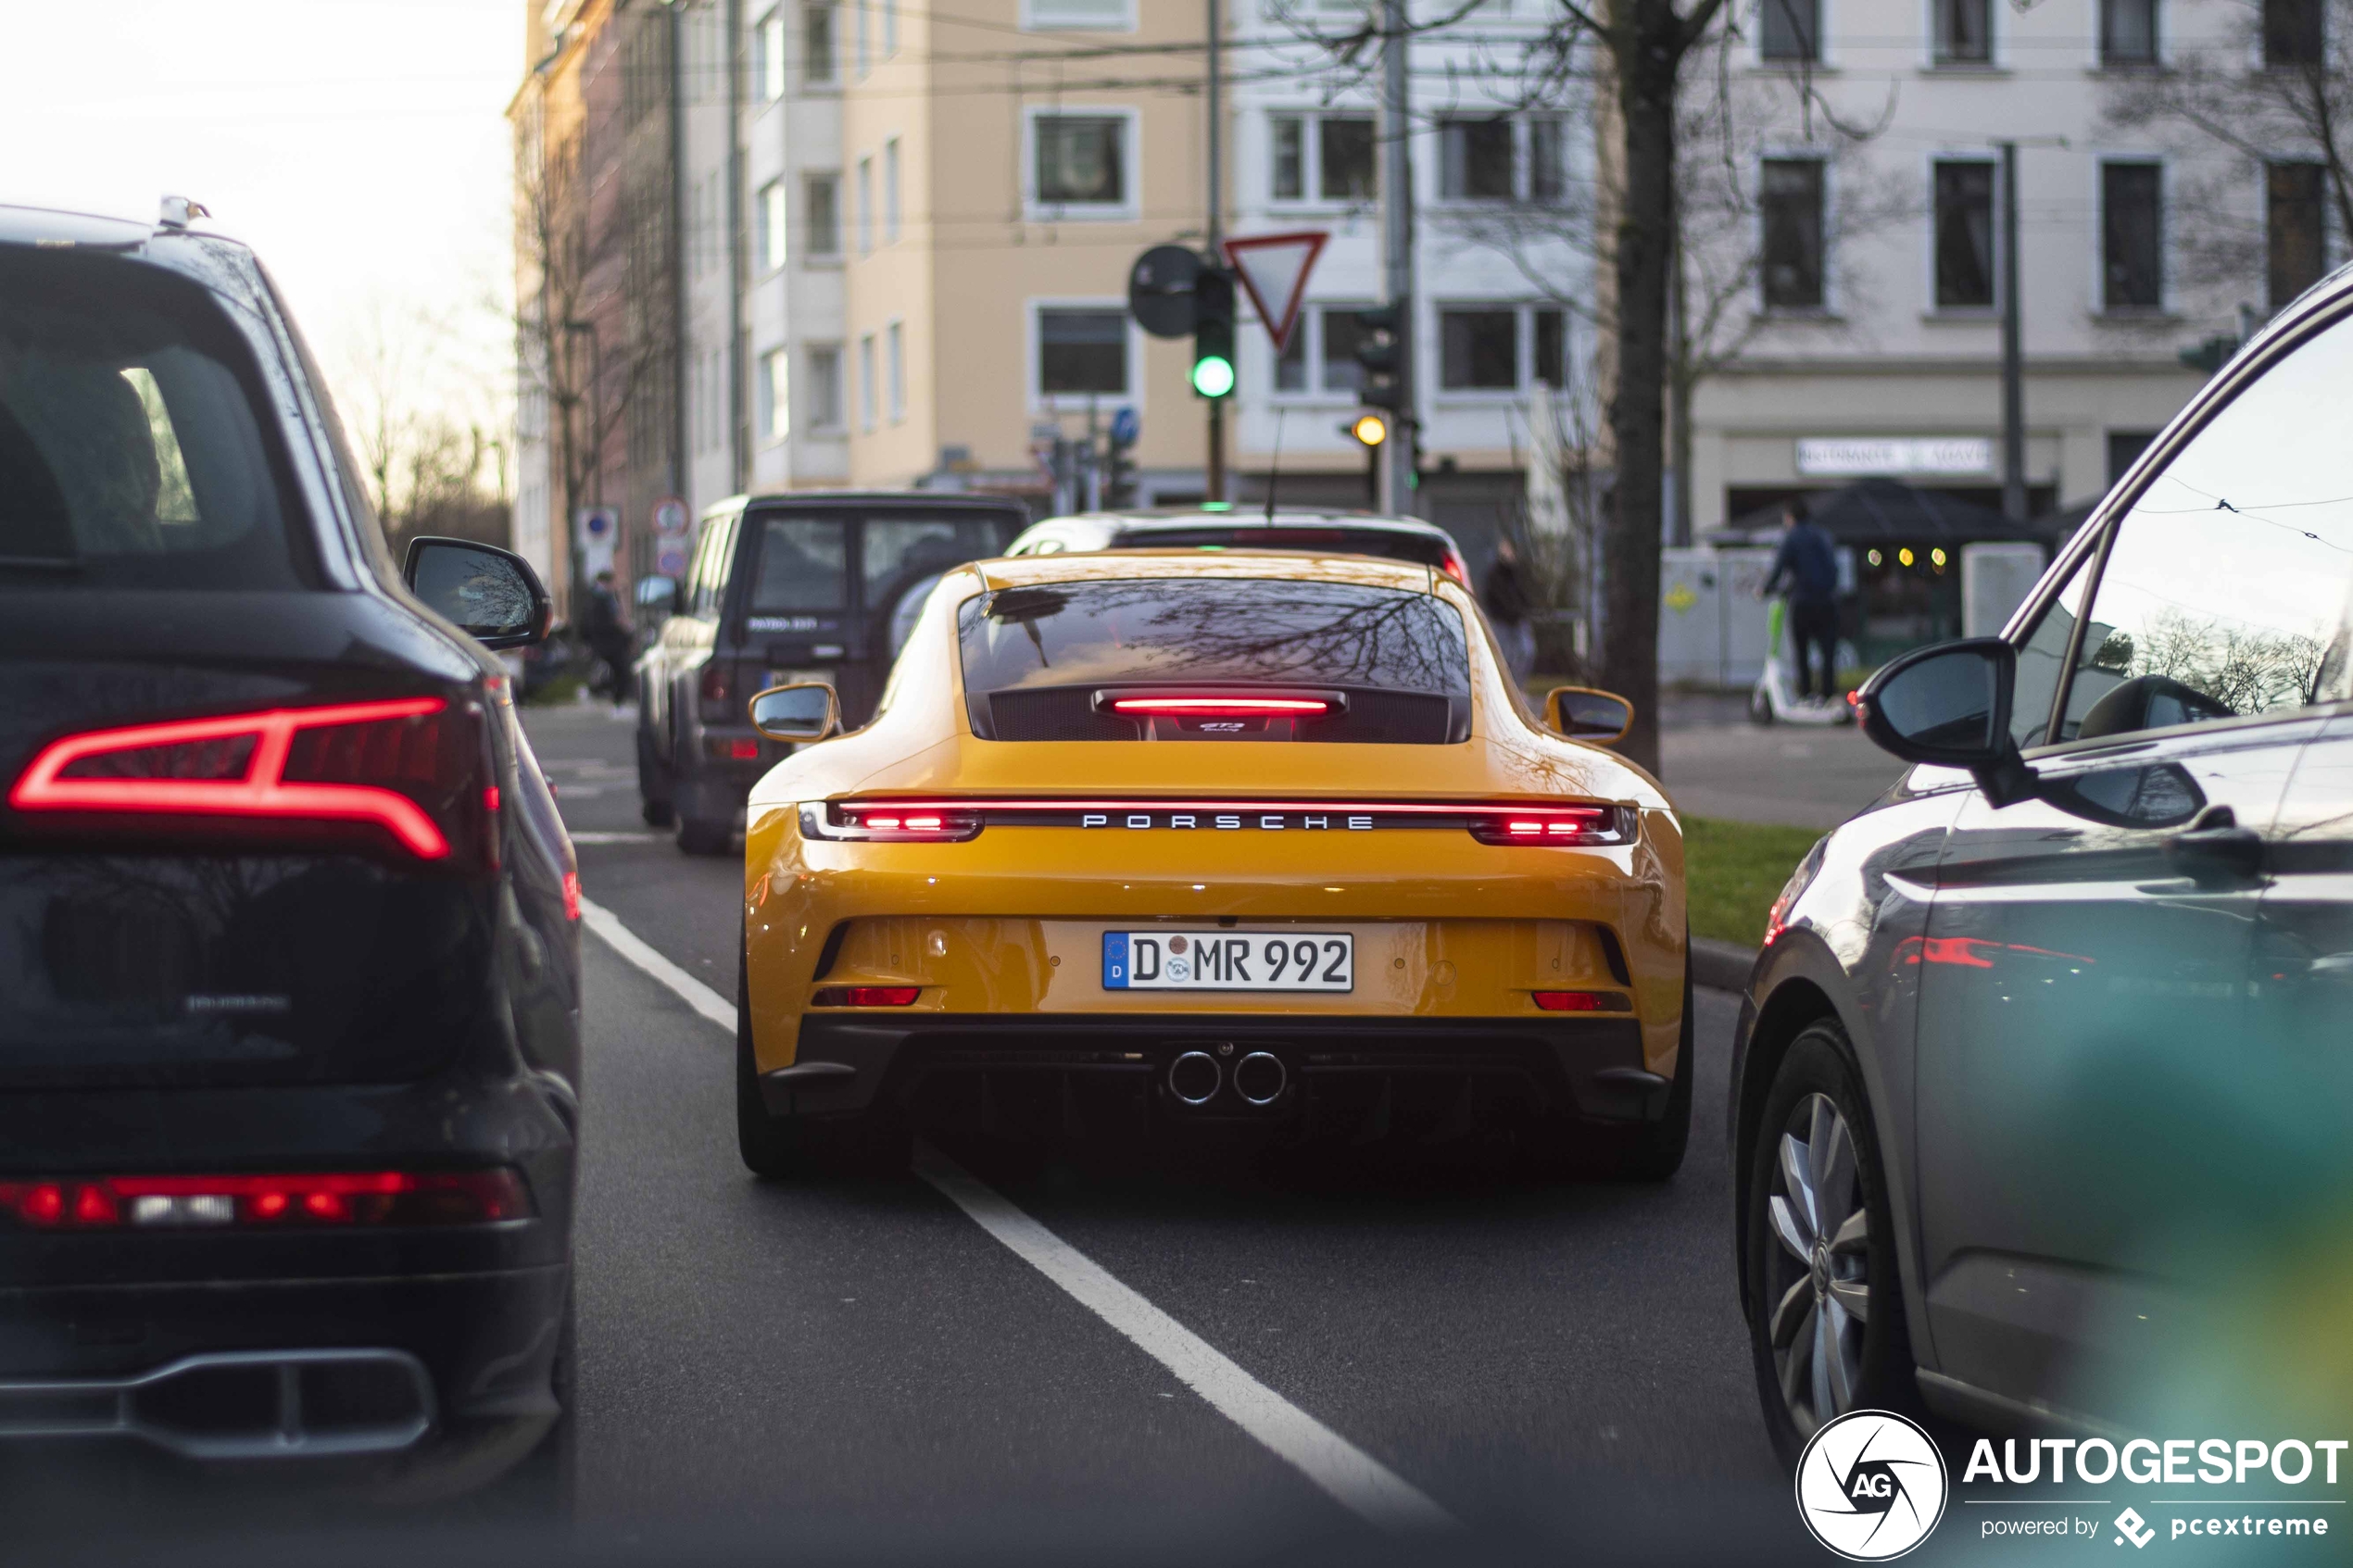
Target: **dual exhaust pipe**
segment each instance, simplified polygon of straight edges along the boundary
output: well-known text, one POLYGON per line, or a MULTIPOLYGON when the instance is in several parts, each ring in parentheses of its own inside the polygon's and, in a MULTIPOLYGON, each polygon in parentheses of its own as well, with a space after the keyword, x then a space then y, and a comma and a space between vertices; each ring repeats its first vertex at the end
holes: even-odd
MULTIPOLYGON (((1226 1070, 1215 1057, 1204 1050, 1189 1050, 1177 1056, 1169 1066, 1166 1081, 1170 1094, 1185 1106, 1197 1109, 1209 1105, 1227 1081, 1226 1070)), ((1241 1057, 1232 1067, 1231 1081, 1236 1095, 1250 1106, 1260 1108, 1270 1106, 1280 1098, 1288 1085, 1288 1073, 1280 1059, 1266 1051, 1254 1051, 1241 1057)))

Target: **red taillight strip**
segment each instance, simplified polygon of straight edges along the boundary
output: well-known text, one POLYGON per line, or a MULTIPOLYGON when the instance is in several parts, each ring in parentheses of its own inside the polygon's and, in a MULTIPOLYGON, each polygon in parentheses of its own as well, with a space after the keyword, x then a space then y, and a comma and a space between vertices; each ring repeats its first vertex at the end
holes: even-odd
POLYGON ((1114 711, 1125 713, 1221 717, 1237 717, 1268 715, 1323 715, 1331 711, 1332 704, 1323 699, 1302 699, 1205 696, 1198 697, 1114 698, 1109 705, 1114 711))
POLYGON ((968 813, 1054 813, 1076 811, 1234 811, 1246 812, 1306 811, 1403 816, 1495 817, 1513 814, 1597 822, 1616 812, 1616 807, 1597 805, 1531 806, 1506 802, 1477 804, 1358 801, 1344 799, 1306 800, 1124 798, 1007 799, 970 797, 959 798, 868 798, 834 801, 838 809, 869 811, 878 809, 954 811, 968 813))
POLYGON ((304 709, 288 709, 206 720, 173 721, 90 733, 58 739, 42 751, 11 790, 8 803, 18 810, 267 817, 375 822, 389 830, 404 847, 422 859, 441 859, 450 853, 446 836, 423 809, 403 795, 372 785, 288 782, 282 777, 295 734, 300 730, 422 716, 446 709, 440 697, 420 697, 304 709), (63 778, 64 769, 87 759, 112 753, 247 735, 258 740, 243 778, 235 780, 63 778))
POLYGON ((534 1211, 528 1189, 513 1169, 499 1167, 475 1171, 121 1175, 0 1180, 0 1217, 40 1229, 165 1228, 302 1224, 432 1224, 475 1223, 528 1218, 534 1211))

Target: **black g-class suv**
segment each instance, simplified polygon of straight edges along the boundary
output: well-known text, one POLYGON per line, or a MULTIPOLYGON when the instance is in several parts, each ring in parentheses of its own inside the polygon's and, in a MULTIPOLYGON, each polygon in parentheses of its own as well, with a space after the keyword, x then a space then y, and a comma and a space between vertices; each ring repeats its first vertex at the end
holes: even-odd
POLYGON ((1026 508, 1016 499, 946 493, 812 492, 735 498, 705 513, 687 576, 659 637, 639 662, 638 773, 643 816, 651 826, 675 825, 678 847, 690 855, 726 851, 752 784, 791 748, 761 738, 749 725, 746 702, 762 687, 802 680, 829 680, 839 693, 844 725, 855 729, 871 716, 900 642, 930 586, 955 565, 1000 555, 1028 522, 1026 508))

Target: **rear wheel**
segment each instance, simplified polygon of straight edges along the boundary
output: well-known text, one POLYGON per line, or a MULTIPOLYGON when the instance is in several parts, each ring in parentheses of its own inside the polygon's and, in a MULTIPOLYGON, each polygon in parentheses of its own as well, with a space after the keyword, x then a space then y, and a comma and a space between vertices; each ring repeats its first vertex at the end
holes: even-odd
POLYGON ((737 989, 736 1109, 739 1153, 744 1164, 756 1175, 772 1179, 887 1172, 904 1168, 911 1152, 911 1138, 901 1120, 880 1108, 856 1116, 821 1120, 775 1116, 768 1110, 759 1084, 748 1004, 748 960, 740 956, 737 989))
POLYGON ((668 827, 675 821, 667 776, 653 750, 650 737, 641 726, 636 734, 636 765, 642 820, 651 827, 668 827))
POLYGON ((1816 1429, 1839 1415, 1866 1407, 1911 1411, 1918 1403, 1882 1161, 1843 1028, 1827 1019, 1811 1025, 1794 1040, 1772 1082, 1751 1160, 1743 1230, 1753 1358, 1768 1433, 1785 1463, 1793 1465, 1816 1429))

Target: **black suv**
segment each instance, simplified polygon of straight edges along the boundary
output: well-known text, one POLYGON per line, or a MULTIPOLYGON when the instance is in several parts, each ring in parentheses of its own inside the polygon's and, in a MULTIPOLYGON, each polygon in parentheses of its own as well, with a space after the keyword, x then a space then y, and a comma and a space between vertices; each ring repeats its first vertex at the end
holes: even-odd
POLYGON ((2098 1444, 2116 1432, 2336 1429, 2353 1392, 2343 1350, 2347 1215, 2353 1199, 2353 274, 2338 273, 2282 314, 2201 391, 2092 515, 2001 635, 1919 650, 1881 670, 1857 697, 1866 734, 1915 766, 1882 799, 1818 844, 1781 893, 1742 1010, 1731 1087, 1742 1288, 1768 1423, 1786 1454, 1836 1413, 1919 1397, 1947 1416, 2009 1431, 2055 1424, 2098 1444))
POLYGON ((807 680, 830 681, 838 692, 845 728, 862 726, 873 712, 893 660, 931 586, 951 567, 1000 554, 1028 521, 1019 500, 944 493, 840 492, 738 498, 708 511, 674 610, 638 665, 637 761, 643 816, 651 826, 675 825, 677 844, 688 854, 719 854, 727 850, 752 784, 792 748, 761 737, 749 721, 747 700, 765 686, 807 680))
POLYGON ((554 1422, 567 1384, 579 1040, 577 885, 571 847, 490 654, 544 633, 548 599, 518 557, 462 541, 415 541, 404 571, 391 559, 319 377, 269 280, 244 246, 184 229, 0 207, 0 1435, 130 1436, 199 1461, 379 1455, 404 1466, 514 1441, 517 1424, 554 1422))

